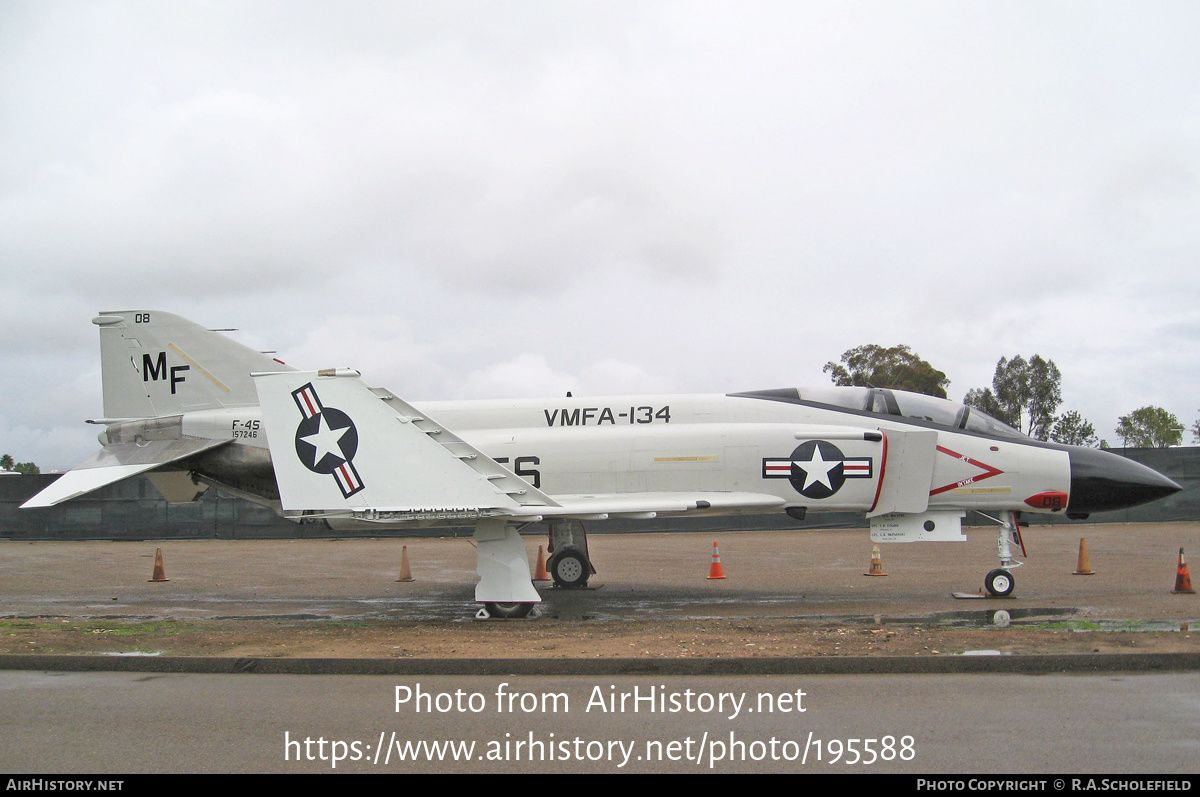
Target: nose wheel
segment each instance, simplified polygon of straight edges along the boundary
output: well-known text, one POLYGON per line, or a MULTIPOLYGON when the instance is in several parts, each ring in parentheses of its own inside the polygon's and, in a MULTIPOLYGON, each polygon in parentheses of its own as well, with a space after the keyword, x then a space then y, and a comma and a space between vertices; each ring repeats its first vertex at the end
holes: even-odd
POLYGON ((1015 580, 1013 576, 1009 571, 1002 569, 995 569, 988 573, 985 579, 985 588, 989 594, 995 597, 1005 597, 1011 594, 1015 586, 1015 580))

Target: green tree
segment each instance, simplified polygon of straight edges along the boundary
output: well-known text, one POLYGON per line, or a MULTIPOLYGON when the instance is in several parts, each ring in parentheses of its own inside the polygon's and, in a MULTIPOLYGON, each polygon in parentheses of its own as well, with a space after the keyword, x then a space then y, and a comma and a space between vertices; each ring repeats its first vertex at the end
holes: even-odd
POLYGON ((1115 433, 1123 439, 1125 447, 1163 448, 1181 444, 1184 428, 1175 415, 1160 407, 1148 406, 1136 410, 1125 416, 1120 417, 1115 433))
POLYGON ((1198 420, 1192 425, 1191 429, 1193 436, 1193 442, 1200 442, 1200 420, 1198 420))
POLYGON ((1061 373, 1052 360, 1046 360, 1036 354, 1027 361, 1020 354, 1010 360, 1003 357, 997 363, 991 389, 974 389, 969 392, 963 402, 990 414, 1039 440, 1048 440, 1056 419, 1055 413, 1062 400, 1061 391, 1061 373))
POLYGON ((866 386, 904 390, 946 399, 946 387, 951 383, 945 374, 923 360, 906 345, 900 345, 889 348, 869 344, 850 349, 842 354, 841 363, 827 362, 822 371, 829 373, 834 384, 841 386, 866 386))
POLYGON ((1084 419, 1081 414, 1073 410, 1065 413, 1057 419, 1051 432, 1050 439, 1063 444, 1083 446, 1096 446, 1097 439, 1093 425, 1084 419))
POLYGON ((16 463, 11 455, 5 454, 0 457, 0 469, 5 471, 31 475, 40 473, 40 469, 35 463, 31 462, 16 463))

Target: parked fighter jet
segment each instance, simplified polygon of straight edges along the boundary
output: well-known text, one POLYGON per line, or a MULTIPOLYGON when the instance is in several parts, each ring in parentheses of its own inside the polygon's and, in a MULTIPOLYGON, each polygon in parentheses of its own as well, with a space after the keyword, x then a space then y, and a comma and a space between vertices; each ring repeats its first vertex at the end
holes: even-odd
POLYGON ((961 519, 972 509, 997 522, 1000 565, 984 581, 994 595, 1011 594, 1020 536, 1017 512, 1062 513, 1073 518, 1137 505, 1177 492, 1180 486, 1149 468, 1101 450, 1036 441, 976 409, 941 399, 889 389, 824 387, 706 395, 441 402, 414 406, 386 390, 368 387, 351 368, 302 372, 182 318, 155 310, 100 313, 104 411, 101 451, 24 503, 24 508, 50 506, 143 472, 169 501, 195 500, 209 485, 270 507, 288 519, 397 526, 474 525, 480 579, 475 596, 489 616, 523 616, 539 601, 518 529, 530 523, 548 522, 553 555, 548 566, 559 587, 583 586, 593 573, 580 520, 782 512, 801 518, 808 511, 863 512, 877 541, 962 540, 961 519))

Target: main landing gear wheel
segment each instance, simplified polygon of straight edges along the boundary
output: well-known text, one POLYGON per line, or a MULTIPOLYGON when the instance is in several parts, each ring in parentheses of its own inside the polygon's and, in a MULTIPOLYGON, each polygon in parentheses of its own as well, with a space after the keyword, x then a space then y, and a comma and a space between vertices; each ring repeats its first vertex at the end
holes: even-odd
POLYGON ((491 617, 499 619, 517 619, 527 617, 535 604, 527 602, 521 603, 485 603, 484 606, 491 617))
POLYGON ((577 589, 586 587, 591 573, 590 564, 582 551, 576 548, 562 548, 553 555, 547 564, 547 568, 556 586, 568 589, 577 589))
POLYGON ((987 574, 985 581, 985 587, 988 593, 996 597, 1004 597, 1011 594, 1015 586, 1015 581, 1013 576, 1009 571, 1002 569, 995 569, 987 574))

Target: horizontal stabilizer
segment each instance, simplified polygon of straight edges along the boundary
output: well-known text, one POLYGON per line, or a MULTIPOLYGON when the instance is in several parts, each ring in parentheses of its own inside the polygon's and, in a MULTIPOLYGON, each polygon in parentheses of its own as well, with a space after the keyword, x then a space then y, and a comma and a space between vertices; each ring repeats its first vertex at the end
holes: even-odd
POLYGON ((231 441, 183 437, 177 439, 107 445, 87 460, 66 473, 21 505, 22 509, 52 506, 130 477, 225 444, 231 441))

